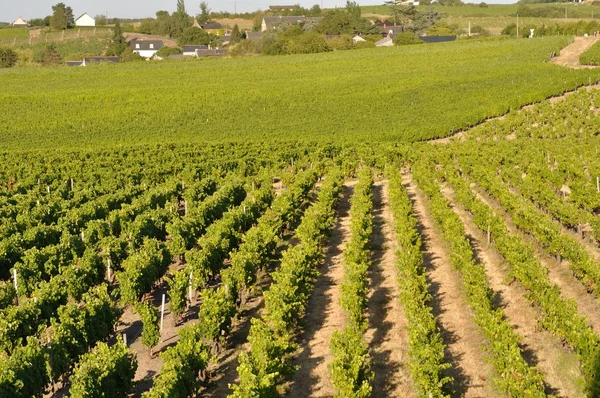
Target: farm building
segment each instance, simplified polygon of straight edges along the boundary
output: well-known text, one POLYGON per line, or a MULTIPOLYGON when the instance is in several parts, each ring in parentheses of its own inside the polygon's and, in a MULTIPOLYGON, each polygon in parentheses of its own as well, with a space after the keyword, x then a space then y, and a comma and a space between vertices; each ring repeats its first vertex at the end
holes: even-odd
POLYGON ((375 45, 377 47, 385 47, 394 46, 393 39, 392 37, 388 36, 376 42, 375 45))
POLYGON ((454 41, 456 40, 456 36, 420 36, 419 39, 426 43, 438 43, 443 42, 454 41))
POLYGON ((201 50, 208 49, 208 45, 187 45, 183 47, 183 56, 196 56, 196 50, 201 50))
POLYGON ((12 23, 13 26, 17 26, 26 27, 27 25, 27 23, 20 15, 19 18, 12 23))
POLYGON ((295 24, 302 24, 309 23, 318 24, 322 19, 322 17, 314 17, 292 16, 270 16, 268 17, 264 17, 262 21, 261 28, 262 32, 273 29, 276 29, 280 27, 288 27, 295 24))
POLYGON ((223 56, 227 54, 228 50, 226 49, 200 49, 196 50, 196 57, 200 57, 223 56))
POLYGON ((78 27, 94 27, 96 24, 95 19, 89 16, 86 12, 76 19, 75 24, 78 27))
POLYGON ((105 63, 120 63, 119 57, 113 56, 96 56, 94 57, 87 57, 80 61, 67 61, 66 65, 72 67, 77 66, 87 66, 92 64, 105 63))
POLYGON ((203 30, 209 33, 217 35, 222 35, 225 33, 223 25, 219 23, 208 23, 210 24, 205 24, 200 26, 203 30))
POLYGON ((249 40, 252 40, 257 41, 261 39, 263 35, 263 33, 261 32, 256 32, 248 31, 246 32, 245 33, 245 38, 249 40))
POLYGON ((145 58, 148 59, 154 56, 158 50, 164 46, 164 43, 160 40, 141 40, 135 39, 131 41, 130 40, 129 45, 133 52, 136 53, 145 58))

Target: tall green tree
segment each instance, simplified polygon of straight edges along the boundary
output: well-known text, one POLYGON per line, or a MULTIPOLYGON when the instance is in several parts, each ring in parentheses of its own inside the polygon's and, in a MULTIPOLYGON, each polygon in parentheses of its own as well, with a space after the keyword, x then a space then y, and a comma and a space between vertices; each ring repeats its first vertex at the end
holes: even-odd
POLYGON ((235 24, 232 30, 230 37, 230 42, 231 44, 235 44, 241 41, 242 37, 242 34, 237 24, 235 24))
POLYGON ((178 0, 177 3, 177 12, 188 15, 187 14, 185 6, 185 1, 183 0, 178 0))
POLYGON ((210 11, 212 11, 208 8, 208 4, 204 1, 203 0, 200 4, 200 13, 197 17, 198 22, 202 25, 208 23, 210 20, 210 11))
POLYGON ((357 2, 348 0, 346 2, 346 9, 353 19, 360 19, 361 17, 361 9, 357 2))
POLYGON ((111 41, 111 44, 107 50, 106 55, 113 56, 121 56, 128 46, 123 35, 121 24, 119 20, 117 20, 113 29, 113 33, 111 41))
POLYGON ((72 8, 66 6, 63 2, 55 4, 57 5, 52 6, 53 14, 51 21, 51 25, 53 29, 66 29, 74 26, 74 16, 72 8))

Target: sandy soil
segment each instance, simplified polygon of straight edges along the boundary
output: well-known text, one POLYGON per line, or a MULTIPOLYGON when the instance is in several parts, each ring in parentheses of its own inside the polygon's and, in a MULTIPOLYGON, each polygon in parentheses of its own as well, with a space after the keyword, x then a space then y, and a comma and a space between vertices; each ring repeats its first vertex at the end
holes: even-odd
POLYGON ((560 54, 557 56, 552 58, 551 62, 561 66, 568 67, 574 69, 589 69, 596 68, 595 66, 581 65, 579 61, 579 56, 583 53, 597 41, 600 37, 589 36, 591 37, 576 37, 572 43, 560 50, 560 54))
POLYGON ((375 374, 373 386, 373 397, 410 397, 414 396, 409 368, 405 365, 409 343, 407 330, 408 324, 399 299, 399 286, 395 253, 398 249, 396 237, 393 227, 394 223, 389 203, 389 187, 388 180, 375 182, 374 191, 373 231, 371 238, 372 262, 369 274, 370 286, 367 311, 369 323, 369 327, 366 336, 373 362, 372 368, 375 374))
POLYGON ((438 319, 443 340, 446 345, 446 360, 453 365, 446 373, 455 379, 451 386, 455 392, 454 396, 463 397, 494 397, 502 395, 493 389, 493 383, 494 371, 486 361, 486 356, 483 351, 486 342, 474 321, 465 296, 463 282, 458 272, 454 270, 448 259, 450 255, 449 248, 434 225, 434 221, 427 208, 427 201, 424 194, 418 189, 409 174, 404 174, 404 183, 413 202, 414 211, 419 220, 419 226, 425 251, 424 258, 427 269, 427 277, 430 284, 430 292, 433 298, 433 313, 438 319))
POLYGON ((551 282, 559 287, 561 294, 564 298, 572 300, 576 303, 578 313, 586 317, 589 324, 596 333, 600 333, 600 307, 596 298, 587 292, 585 288, 573 275, 566 261, 558 262, 556 258, 547 256, 535 239, 529 235, 524 233, 513 224, 510 216, 501 207, 496 200, 479 188, 475 188, 477 197, 505 218, 505 223, 510 233, 520 236, 534 247, 536 256, 544 267, 548 269, 549 273, 548 275, 551 282))
POLYGON ((526 291, 519 282, 507 283, 511 279, 503 258, 498 251, 488 246, 486 234, 477 227, 469 214, 455 200, 453 190, 447 187, 442 191, 450 201, 455 212, 464 224, 466 234, 471 241, 471 245, 480 263, 484 266, 491 288, 495 294, 495 304, 503 309, 509 321, 519 335, 523 338, 521 346, 525 360, 532 366, 536 366, 543 374, 546 387, 546 393, 559 397, 586 397, 581 388, 584 382, 577 356, 564 348, 561 339, 538 327, 537 322, 539 312, 525 297, 526 291))
POLYGON ((346 243, 350 237, 350 198, 358 181, 354 180, 345 182, 340 201, 338 205, 338 217, 330 237, 324 264, 319 270, 321 275, 317 280, 308 304, 308 308, 304 321, 304 330, 300 338, 300 347, 293 363, 300 366, 293 378, 288 396, 293 397, 330 397, 334 395, 335 390, 331 382, 327 366, 333 359, 330 349, 330 339, 334 332, 343 328, 346 323, 345 313, 339 304, 340 293, 340 285, 344 273, 343 264, 343 252, 346 243))

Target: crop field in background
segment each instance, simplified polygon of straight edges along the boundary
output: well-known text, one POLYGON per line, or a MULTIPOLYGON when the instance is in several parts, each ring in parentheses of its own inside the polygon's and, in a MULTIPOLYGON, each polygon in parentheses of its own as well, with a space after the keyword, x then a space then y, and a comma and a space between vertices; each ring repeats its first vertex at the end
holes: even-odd
POLYGON ((185 142, 190 143, 259 140, 309 140, 332 141, 351 139, 411 142, 443 136, 509 110, 595 81, 599 76, 593 71, 570 71, 546 62, 552 52, 557 52, 572 39, 564 37, 553 37, 533 40, 494 40, 377 49, 286 57, 267 57, 100 66, 91 68, 17 69, 0 72, 0 100, 3 104, 3 117, 0 121, 0 149, 86 148, 131 144, 185 142))

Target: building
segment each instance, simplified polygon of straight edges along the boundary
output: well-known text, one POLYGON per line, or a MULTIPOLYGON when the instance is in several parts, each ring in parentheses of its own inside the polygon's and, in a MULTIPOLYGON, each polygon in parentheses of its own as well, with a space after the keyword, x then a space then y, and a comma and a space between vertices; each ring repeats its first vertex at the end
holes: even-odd
POLYGON ((120 61, 119 57, 113 56, 96 56, 92 57, 87 57, 80 61, 67 61, 66 65, 70 67, 79 66, 87 66, 92 64, 105 63, 119 63, 120 61))
POLYGON ((355 35, 352 39, 353 43, 356 44, 360 42, 366 42, 366 40, 362 37, 359 35, 355 35))
POLYGON ((196 50, 196 57, 200 57, 223 56, 227 54, 228 50, 226 49, 200 49, 196 50))
POLYGON ((212 23, 208 24, 200 25, 201 29, 202 29, 208 33, 210 33, 216 35, 223 35, 225 32, 223 25, 219 23, 212 23))
POLYGON ((86 12, 76 19, 75 24, 78 27, 92 27, 96 26, 96 24, 95 19, 89 16, 86 12))
POLYGON ((256 32, 246 31, 245 34, 245 38, 249 40, 257 41, 261 39, 263 35, 263 32, 256 32))
POLYGON ((164 46, 164 43, 160 40, 141 40, 135 39, 131 41, 130 40, 129 45, 133 52, 138 54, 143 57, 147 59, 151 58, 155 55, 158 50, 164 46))
POLYGON ((387 47, 394 46, 393 39, 393 38, 388 36, 376 42, 375 45, 377 47, 387 47))
POLYGON ((419 36, 420 40, 421 40, 426 43, 436 43, 454 41, 458 38, 455 36, 419 36))
POLYGON ((196 56, 196 50, 201 50, 208 49, 208 45, 184 45, 182 55, 185 56, 196 56))
POLYGON ((295 24, 302 24, 311 23, 317 25, 322 19, 322 17, 314 17, 292 16, 269 16, 263 18, 261 26, 261 31, 263 32, 268 30, 277 29, 283 27, 287 28, 295 24))
POLYGON ((27 21, 23 20, 21 16, 19 16, 19 18, 12 23, 13 26, 24 27, 28 26, 27 21))

